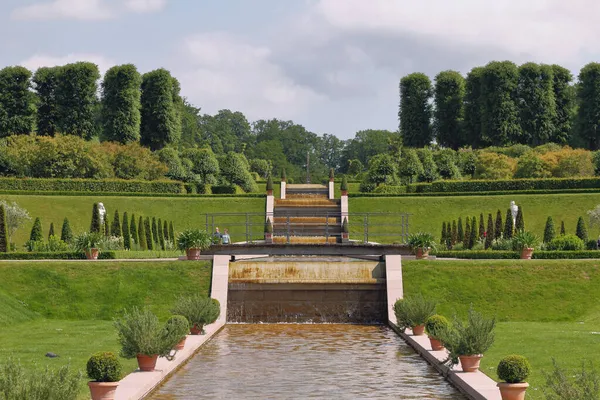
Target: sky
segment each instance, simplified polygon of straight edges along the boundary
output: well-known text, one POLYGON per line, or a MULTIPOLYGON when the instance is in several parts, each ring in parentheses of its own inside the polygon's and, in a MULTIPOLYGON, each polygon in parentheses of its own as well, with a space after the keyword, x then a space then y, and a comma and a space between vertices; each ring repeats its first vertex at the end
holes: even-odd
POLYGON ((95 62, 102 72, 114 65, 132 63, 143 73, 158 68, 167 68, 181 83, 183 96, 205 113, 213 114, 222 108, 243 112, 249 120, 276 118, 293 121, 318 134, 330 133, 346 140, 362 129, 398 129, 399 78, 413 72, 424 72, 433 79, 440 71, 452 69, 462 73, 493 60, 511 60, 518 64, 530 61, 564 65, 576 74, 587 62, 600 61, 600 26, 597 22, 600 6, 595 0, 303 0, 0 0, 0 66, 21 65, 33 70, 41 66, 61 65, 77 61, 95 62))

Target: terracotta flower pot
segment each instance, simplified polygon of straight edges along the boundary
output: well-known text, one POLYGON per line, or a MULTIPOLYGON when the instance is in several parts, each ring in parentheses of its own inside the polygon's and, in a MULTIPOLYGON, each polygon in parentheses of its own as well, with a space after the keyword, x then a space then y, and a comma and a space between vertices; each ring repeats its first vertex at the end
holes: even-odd
POLYGON ((459 356, 459 358, 462 368, 463 372, 475 372, 479 371, 480 361, 483 356, 484 355, 461 355, 463 356, 459 356))
POLYGON ((444 350, 445 347, 444 346, 441 341, 430 336, 429 337, 430 342, 432 349, 432 351, 439 351, 444 350))
POLYGON ((421 248, 417 248, 416 251, 416 259, 427 259, 429 254, 429 249, 421 248))
POLYGON ((190 248, 192 249, 187 249, 186 252, 187 260, 199 260, 200 258, 200 253, 201 253, 200 249, 196 248, 190 248))
POLYGON ((503 400, 524 400, 526 391, 529 386, 529 384, 525 382, 523 383, 508 383, 503 382, 496 384, 500 390, 501 396, 503 400))
POLYGON ((183 350, 184 348, 187 337, 185 337, 179 342, 178 342, 174 348, 174 350, 183 350))
POLYGON ((97 260, 99 255, 99 249, 95 248, 92 248, 85 251, 86 257, 89 260, 97 260))
POLYGON ((158 357, 158 355, 157 354, 153 355, 149 355, 139 354, 137 356, 138 365, 140 370, 145 372, 154 371, 158 357))
POLYGON ((425 325, 423 324, 421 325, 417 325, 411 328, 414 336, 419 336, 424 335, 425 325))
POLYGON ((200 325, 194 324, 191 329, 190 331, 192 335, 198 335, 202 334, 203 329, 203 325, 200 325))
POLYGON ((523 248, 521 252, 521 259, 531 259, 533 254, 534 248, 523 248))
POLYGON ((115 396, 116 389, 120 382, 94 382, 92 381, 88 383, 92 400, 113 400, 115 396))

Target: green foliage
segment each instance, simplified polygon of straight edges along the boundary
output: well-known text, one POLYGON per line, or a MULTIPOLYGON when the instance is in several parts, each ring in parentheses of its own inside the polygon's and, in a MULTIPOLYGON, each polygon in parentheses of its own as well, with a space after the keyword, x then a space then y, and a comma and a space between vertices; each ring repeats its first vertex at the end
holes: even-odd
POLYGON ((433 154, 429 149, 425 148, 417 151, 422 166, 422 170, 417 179, 421 182, 432 182, 440 178, 438 171, 437 163, 434 161, 433 154))
MULTIPOLYGON (((214 181, 221 171, 219 163, 216 156, 210 148, 193 148, 189 149, 185 149, 182 153, 182 160, 189 160, 191 163, 191 172, 197 175, 201 183, 205 185, 214 183, 214 181)), ((165 149, 161 150, 165 152, 165 149)))
POLYGON ((483 213, 480 213, 479 222, 478 235, 477 239, 479 240, 483 240, 485 235, 485 229, 483 213))
POLYGON ((131 219, 130 225, 129 225, 131 241, 136 244, 139 244, 139 234, 136 222, 136 219, 135 214, 132 214, 131 219))
POLYGON ((184 316, 189 322, 191 326, 196 326, 201 327, 215 322, 220 317, 220 305, 217 300, 197 294, 189 296, 180 296, 171 311, 174 314, 184 316))
POLYGON ((345 191, 349 190, 348 189, 348 181, 346 175, 343 175, 342 178, 340 189, 340 190, 345 191))
POLYGON ((168 225, 166 220, 164 221, 163 222, 163 236, 165 240, 169 240, 173 242, 175 239, 174 237, 170 237, 169 234, 168 225))
POLYGON ((30 84, 31 72, 22 66, 11 66, 0 70, 0 111, 0 136, 3 137, 13 134, 27 134, 31 133, 33 124, 35 117, 35 109, 33 101, 34 97, 30 91, 31 83, 30 84))
POLYGON ((522 230, 518 230, 512 239, 513 245, 514 250, 521 250, 527 248, 535 248, 539 243, 539 239, 537 236, 530 232, 522 230))
POLYGON ((543 160, 542 157, 535 152, 530 151, 518 159, 514 176, 514 178, 549 178, 553 175, 550 169, 550 165, 543 160))
POLYGON ((342 232, 345 233, 349 233, 349 229, 347 216, 346 218, 345 216, 342 225, 342 232))
POLYGON ((419 232, 417 233, 411 234, 408 236, 407 243, 415 252, 419 248, 426 249, 430 249, 435 250, 436 246, 435 240, 432 234, 423 232, 419 232))
POLYGON ((498 365, 497 372, 498 377, 503 381, 509 383, 524 383, 531 373, 531 366, 528 360, 524 356, 518 355, 510 355, 503 358, 498 365))
POLYGON ((522 133, 520 142, 535 145, 546 143, 553 138, 555 131, 554 123, 557 119, 557 113, 553 87, 554 83, 552 66, 546 65, 540 65, 531 62, 523 64, 519 68, 518 89, 519 103, 518 101, 520 122, 522 133))
MULTIPOLYGON (((49 260, 53 259, 72 260, 81 260, 86 259, 85 253, 79 252, 66 251, 50 252, 47 250, 40 252, 16 252, 0 253, 0 259, 5 260, 49 260)), ((115 252, 103 252, 99 255, 99 259, 115 259, 115 252)))
POLYGON ((89 378, 96 382, 117 382, 121 379, 122 371, 122 367, 120 362, 116 355, 111 352, 99 352, 92 355, 89 359, 86 365, 86 370, 88 378, 89 378))
POLYGON ((74 250, 81 252, 85 252, 91 249, 95 248, 99 248, 100 243, 103 239, 102 235, 96 232, 83 232, 75 237, 73 244, 74 250))
POLYGON ((596 150, 600 147, 600 138, 597 133, 597 128, 600 118, 600 84, 600 63, 592 63, 588 64, 581 69, 578 78, 579 83, 577 87, 577 100, 578 108, 576 122, 576 128, 578 136, 582 139, 589 149, 596 150))
POLYGON ((170 240, 175 241, 175 237, 174 230, 173 222, 171 221, 170 220, 169 227, 169 236, 170 240))
POLYGON ((495 318, 490 319, 486 318, 480 313, 470 307, 466 323, 455 317, 451 328, 442 333, 441 340, 449 353, 447 361, 452 365, 458 364, 458 356, 467 355, 476 355, 483 354, 491 347, 494 342, 495 336, 494 331, 496 324, 495 318))
POLYGON ((55 99, 56 92, 59 82, 60 67, 40 67, 35 73, 32 79, 38 99, 37 105, 36 122, 37 134, 44 136, 53 136, 59 131, 58 122, 59 124, 58 105, 55 99))
POLYGON ((433 338, 437 339, 442 336, 445 331, 451 327, 451 325, 447 318, 441 315, 435 314, 427 319, 425 323, 425 329, 428 335, 433 338))
POLYGON ((332 180, 333 180, 335 176, 334 173, 334 169, 332 168, 330 168, 329 173, 329 179, 332 180))
POLYGON ((138 243, 142 251, 143 250, 147 250, 148 248, 148 244, 147 246, 148 240, 146 234, 146 228, 143 219, 140 215, 139 219, 138 228, 138 238, 139 242, 138 243))
POLYGON ((51 236, 55 236, 54 227, 53 221, 52 223, 51 221, 48 237, 49 239, 51 236))
POLYGON ((456 150, 465 143, 462 126, 464 117, 463 108, 465 93, 465 80, 459 72, 455 71, 443 71, 438 74, 435 79, 434 97, 435 107, 433 115, 434 119, 433 126, 435 136, 438 143, 443 146, 456 150))
POLYGON ((545 228, 544 231, 543 243, 550 243, 556 236, 553 220, 551 216, 549 216, 546 222, 545 228))
POLYGON ((546 250, 562 250, 579 251, 584 249, 585 243, 582 239, 575 235, 560 235, 549 242, 546 246, 546 250))
POLYGON ((239 185, 246 193, 256 192, 258 189, 248 169, 249 167, 248 162, 244 155, 238 153, 230 152, 219 159, 219 165, 221 169, 221 174, 225 181, 232 185, 239 185))
POLYGON ((458 242, 462 242, 463 241, 465 236, 465 232, 463 230, 462 217, 459 217, 458 221, 457 232, 457 240, 458 242))
POLYGON ((128 250, 131 249, 131 240, 129 224, 129 219, 126 211, 123 215, 122 232, 123 240, 124 244, 124 248, 128 250))
POLYGON ((454 246, 458 241, 458 237, 459 237, 457 229, 457 225, 455 220, 452 221, 451 236, 451 245, 454 246))
POLYGON ((508 209, 506 214, 505 225, 503 233, 503 237, 507 239, 511 239, 513 236, 514 232, 514 228, 511 210, 509 209, 508 209))
POLYGON ((119 237, 122 236, 122 232, 119 212, 116 208, 111 226, 110 233, 111 236, 119 237))
POLYGON ((445 245, 445 242, 446 244, 448 237, 447 239, 446 232, 446 224, 445 220, 442 224, 442 229, 440 238, 440 244, 445 245))
POLYGON ((561 224, 560 235, 564 235, 566 234, 564 221, 561 221, 561 224))
POLYGON ((481 135, 482 129, 483 103, 485 99, 483 95, 482 85, 483 67, 474 67, 467 75, 465 81, 464 114, 464 130, 465 142, 474 147, 479 147, 483 142, 481 135))
POLYGON ((524 219, 523 217, 522 206, 519 206, 518 208, 517 215, 515 221, 515 230, 518 231, 523 231, 525 228, 524 219))
POLYGON ((506 155, 484 151, 479 153, 476 163, 475 178, 483 180, 505 180, 509 179, 513 176, 514 166, 514 161, 506 155))
POLYGON ((146 246, 148 250, 153 250, 154 248, 153 242, 154 244, 153 232, 151 228, 151 223, 149 217, 146 217, 144 221, 144 230, 146 241, 146 246))
POLYGON ((406 178, 410 184, 419 177, 418 176, 423 174, 423 168, 420 160, 415 150, 408 148, 403 150, 398 166, 398 172, 400 176, 406 178))
POLYGON ((430 102, 432 94, 431 82, 427 75, 420 73, 413 73, 402 78, 400 82, 400 102, 399 115, 400 125, 399 129, 401 134, 404 145, 408 147, 422 147, 430 144, 432 137, 432 131, 430 122, 432 113, 432 106, 430 102))
POLYGON ((425 324, 428 319, 435 314, 436 305, 436 301, 425 299, 422 295, 418 294, 417 295, 405 296, 405 298, 397 300, 394 305, 394 312, 396 316, 398 326, 403 329, 425 324))
POLYGON ((600 179, 596 178, 555 178, 549 179, 483 180, 451 181, 438 181, 430 183, 420 183, 409 185, 406 190, 410 193, 457 193, 480 192, 500 192, 517 191, 540 190, 579 189, 592 188, 596 188, 600 186, 600 179))
POLYGON ((48 238, 48 242, 44 242, 43 240, 35 241, 31 241, 26 242, 25 247, 29 252, 45 253, 46 252, 66 252, 70 250, 69 244, 61 240, 53 235, 48 238))
POLYGON ((472 250, 477 242, 477 234, 476 219, 477 218, 473 217, 471 223, 471 227, 469 239, 468 244, 468 248, 472 250))
POLYGON ((6 221, 7 219, 5 207, 2 205, 0 205, 0 252, 5 253, 9 251, 8 234, 7 225, 6 221))
POLYGON ((486 250, 489 249, 492 245, 492 243, 496 236, 495 231, 494 222, 492 216, 492 214, 488 214, 487 229, 485 237, 485 241, 484 246, 486 250))
POLYGON ((285 182, 286 180, 287 182, 287 177, 285 168, 282 168, 281 173, 281 181, 285 182))
POLYGON ((269 175, 267 180, 266 189, 268 191, 272 191, 273 189, 273 183, 271 175, 269 175))
POLYGON ((577 223, 576 232, 576 236, 580 238, 584 243, 588 241, 588 235, 586 226, 583 217, 579 217, 577 223))
POLYGON ((168 335, 180 339, 176 342, 183 340, 190 331, 190 323, 186 317, 182 315, 172 315, 167 321, 165 325, 165 329, 168 335))
POLYGON ((140 89, 141 83, 141 76, 133 64, 127 64, 125 65, 115 66, 106 71, 102 85, 102 111, 103 139, 110 141, 124 143, 137 142, 140 138, 140 128, 141 118, 140 114, 141 102, 141 93, 140 89))
POLYGON ((161 219, 159 218, 157 222, 157 229, 158 239, 158 243, 160 246, 161 250, 165 250, 165 239, 163 234, 162 223, 161 219))
POLYGON ((600 398, 600 378, 591 361, 587 367, 585 362, 581 362, 581 370, 573 375, 573 372, 560 367, 554 358, 552 359, 553 369, 551 372, 542 371, 546 380, 543 392, 547 400, 579 399, 584 400, 594 400, 600 398))
POLYGON ((100 214, 99 209, 98 203, 94 203, 93 205, 92 216, 90 227, 90 232, 98 233, 103 232, 101 228, 102 223, 100 214))
POLYGON ((363 183, 360 189, 361 192, 365 191, 369 192, 374 190, 379 184, 394 184, 397 180, 397 167, 396 163, 390 155, 386 154, 382 154, 375 156, 369 160, 369 166, 367 174, 363 183))
POLYGON ((177 238, 177 245, 179 250, 185 251, 189 249, 199 249, 202 251, 208 249, 212 243, 212 235, 204 230, 198 229, 187 229, 180 233, 177 238))
POLYGON ((272 233, 273 231, 273 226, 271 221, 270 218, 267 218, 265 222, 264 231, 266 233, 272 233))
POLYGON ((463 244, 464 248, 468 249, 471 235, 471 229, 472 231, 471 225, 471 221, 469 217, 466 217, 465 229, 464 236, 462 239, 463 244))
POLYGON ((95 192, 116 193, 120 192, 127 193, 171 193, 175 194, 184 193, 185 191, 181 182, 163 181, 136 181, 114 180, 100 180, 68 179, 28 179, 6 178, 0 178, 0 190, 46 191, 71 192, 95 192))
POLYGON ((494 231, 494 238, 497 239, 501 237, 503 232, 502 214, 500 210, 498 210, 496 216, 494 231))
POLYGON ((41 221, 39 217, 36 217, 30 235, 30 241, 42 241, 43 239, 42 228, 41 221))
POLYGON ((152 217, 151 227, 152 233, 153 241, 155 244, 159 244, 159 238, 158 233, 157 222, 156 217, 152 217))

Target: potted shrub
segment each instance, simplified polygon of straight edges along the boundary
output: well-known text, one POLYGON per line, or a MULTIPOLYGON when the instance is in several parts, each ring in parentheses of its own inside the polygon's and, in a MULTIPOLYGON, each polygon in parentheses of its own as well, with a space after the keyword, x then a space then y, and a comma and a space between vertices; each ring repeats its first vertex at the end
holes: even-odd
POLYGON ((220 317, 220 304, 216 299, 212 299, 208 297, 204 297, 200 295, 195 295, 191 296, 181 296, 171 311, 172 313, 183 316, 188 320, 191 327, 191 335, 197 335, 202 333, 204 326, 214 322, 220 317))
POLYGON ((121 377, 122 368, 119 360, 116 355, 110 352, 100 352, 92 355, 87 362, 86 368, 88 377, 93 380, 88 383, 92 400, 110 400, 114 399, 115 393, 121 377))
POLYGON ((433 236, 429 233, 420 232, 413 234, 409 235, 408 240, 408 244, 411 248, 416 256, 417 259, 427 259, 430 250, 435 250, 436 244, 433 236))
POLYGON ((344 219, 342 225, 342 242, 347 242, 349 239, 349 229, 347 217, 344 217, 344 219))
POLYGON ((286 171, 284 167, 281 172, 281 182, 286 182, 287 180, 286 171))
POLYGON ((273 183, 271 175, 268 176, 266 187, 267 195, 268 196, 272 196, 273 194, 273 183))
POLYGON ((125 311, 122 317, 115 320, 115 325, 118 335, 118 340, 121 346, 120 356, 128 359, 137 358, 139 369, 142 371, 153 371, 159 356, 167 357, 180 339, 180 336, 168 331, 159 321, 157 316, 147 308, 141 309, 134 307, 129 311, 125 311))
POLYGON ((398 326, 402 329, 411 328, 414 335, 423 335, 426 321, 433 315, 435 314, 436 302, 431 300, 427 300, 423 296, 419 294, 420 295, 408 296, 403 299, 398 299, 394 305, 394 310, 397 320, 398 326))
POLYGON ((513 245, 514 249, 521 252, 520 259, 531 259, 534 249, 539 243, 539 238, 532 233, 527 231, 518 231, 513 238, 513 245))
POLYGON ((273 242, 273 228, 271 220, 267 217, 264 228, 265 240, 265 242, 269 244, 273 242))
POLYGON ((88 260, 97 260, 100 252, 100 248, 99 244, 103 239, 100 233, 96 232, 84 232, 76 237, 73 244, 76 251, 85 253, 88 260))
POLYGON ((503 381, 497 384, 500 390, 501 394, 503 400, 525 400, 525 393, 529 385, 525 381, 531 372, 531 367, 528 361, 525 357, 518 355, 511 355, 502 359, 498 365, 497 370, 498 377, 503 381))
POLYGON ((340 186, 342 196, 347 196, 348 194, 348 184, 346 176, 345 175, 342 177, 341 188, 340 186))
POLYGON ((186 317, 181 315, 174 315, 168 319, 165 325, 165 329, 167 332, 167 334, 176 336, 179 340, 173 349, 176 350, 183 350, 185 345, 186 339, 190 331, 190 323, 186 317))
POLYGON ((428 335, 433 352, 434 351, 439 351, 444 349, 444 346, 440 339, 446 331, 450 328, 450 324, 447 318, 443 316, 435 314, 428 318, 425 324, 425 329, 428 335))
POLYGON ((447 349, 449 354, 446 362, 452 365, 456 365, 460 361, 463 372, 474 372, 478 371, 481 358, 486 351, 492 346, 494 339, 495 319, 489 319, 470 308, 468 315, 468 320, 466 324, 456 318, 451 328, 442 333, 441 341, 447 349))
POLYGON ((199 260, 200 258, 201 251, 208 249, 212 243, 212 235, 203 230, 197 229, 189 229, 180 233, 177 241, 179 250, 185 251, 188 260, 199 260))

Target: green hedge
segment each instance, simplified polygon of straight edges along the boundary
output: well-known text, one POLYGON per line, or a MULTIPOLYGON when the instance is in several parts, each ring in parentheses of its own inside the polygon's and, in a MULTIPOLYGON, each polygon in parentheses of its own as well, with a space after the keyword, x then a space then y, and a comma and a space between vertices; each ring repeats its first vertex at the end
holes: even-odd
MULTIPOLYGON (((75 260, 86 259, 86 255, 84 253, 72 252, 9 252, 7 253, 0 253, 0 260, 48 260, 52 259, 65 260, 75 260)), ((116 259, 116 255, 114 251, 100 252, 99 259, 116 259)))
POLYGON ((581 193, 600 193, 600 186, 599 188, 585 189, 567 189, 545 190, 524 190, 502 191, 478 192, 436 192, 408 193, 356 193, 350 192, 348 197, 440 197, 463 196, 482 196, 505 195, 543 194, 558 194, 581 193))
POLYGON ((524 179, 502 180, 483 180, 447 181, 443 180, 430 183, 420 183, 407 185, 407 192, 412 193, 434 193, 467 192, 517 191, 534 190, 580 189, 585 189, 600 188, 600 178, 564 178, 542 179, 524 179))
POLYGON ((142 181, 111 179, 104 180, 82 179, 48 179, 26 178, 0 178, 0 190, 21 191, 49 191, 72 192, 112 192, 135 193, 164 193, 177 194, 186 193, 186 188, 182 182, 174 181, 142 181))
POLYGON ((0 194, 9 195, 28 195, 32 196, 36 195, 45 196, 90 196, 123 197, 150 197, 155 198, 164 197, 213 198, 225 197, 256 198, 265 197, 265 194, 253 193, 236 194, 232 195, 226 194, 220 194, 216 195, 210 194, 183 194, 161 193, 134 193, 112 192, 80 192, 58 191, 20 191, 0 190, 0 194))
MULTIPOLYGON (((520 259, 520 252, 508 251, 438 251, 435 255, 439 258, 477 259, 520 259)), ((534 259, 589 259, 600 258, 600 251, 589 250, 587 251, 534 251, 533 256, 534 259)))

